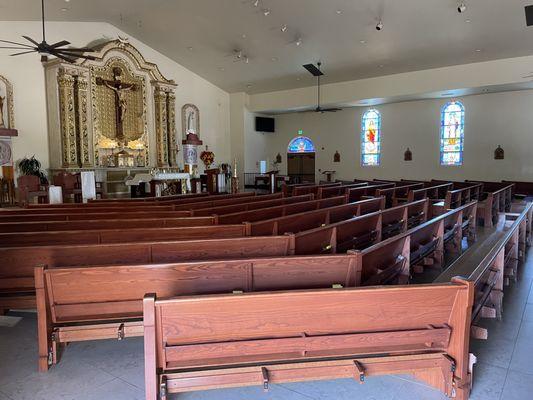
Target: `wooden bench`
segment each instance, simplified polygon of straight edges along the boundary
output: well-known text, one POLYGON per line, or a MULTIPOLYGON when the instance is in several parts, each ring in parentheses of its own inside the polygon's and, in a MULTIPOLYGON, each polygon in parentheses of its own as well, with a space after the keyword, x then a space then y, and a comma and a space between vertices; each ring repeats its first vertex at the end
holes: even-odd
POLYGON ((0 248, 0 258, 2 262, 0 266, 0 310, 35 308, 34 281, 34 266, 45 265, 50 268, 78 266, 103 265, 129 265, 219 259, 254 257, 269 257, 290 255, 294 254, 294 240, 289 236, 271 236, 269 237, 243 237, 235 239, 214 239, 133 243, 77 245, 58 245, 34 247, 20 247, 0 248))
POLYGON ((174 204, 174 210, 196 210, 215 207, 226 206, 240 204, 247 204, 257 202, 263 202, 269 200, 282 199, 283 197, 282 193, 277 193, 273 194, 270 194, 254 196, 250 196, 242 198, 234 198, 218 200, 211 200, 198 202, 193 203, 179 204, 174 204))
POLYGON ((70 221, 96 220, 119 219, 121 220, 130 219, 140 220, 145 219, 157 219, 162 218, 166 219, 192 217, 192 211, 139 211, 137 212, 109 212, 107 213, 97 212, 65 214, 14 214, 0 212, 0 223, 17 222, 70 221))
POLYGON ((295 196, 261 201, 218 206, 192 210, 193 216, 202 216, 219 215, 230 214, 244 211, 264 209, 267 208, 285 205, 289 204, 305 202, 314 200, 314 194, 309 194, 307 195, 295 196))
POLYGON ((362 384, 370 376, 390 374, 410 374, 452 397, 461 400, 468 399, 470 387, 469 362, 469 328, 473 295, 473 284, 455 278, 452 284, 317 290, 229 295, 195 296, 158 300, 159 295, 149 294, 144 298, 145 386, 147 400, 167 399, 168 394, 199 390, 256 385, 268 390, 271 384, 324 379, 354 378, 362 384))
POLYGON ((322 187, 318 187, 317 198, 322 199, 333 197, 341 196, 346 194, 346 190, 348 189, 367 186, 367 183, 353 183, 351 184, 344 184, 340 186, 322 187))
POLYGON ((35 277, 37 296, 39 346, 39 370, 45 371, 58 361, 58 351, 61 345, 69 342, 102 339, 119 339, 143 335, 142 314, 142 300, 145 292, 154 293, 162 297, 184 296, 204 294, 277 290, 326 288, 334 285, 355 286, 357 276, 355 258, 349 254, 344 256, 310 257, 261 258, 215 261, 190 262, 154 265, 129 265, 53 268, 35 267, 35 277))
POLYGON ((171 241, 193 239, 228 238, 246 236, 245 225, 213 225, 211 226, 201 226, 170 228, 128 229, 85 230, 79 231, 62 231, 0 233, 0 247, 17 247, 24 246, 28 247, 60 244, 64 245, 71 244, 94 244, 117 243, 134 243, 161 240, 171 241))
POLYGON ((338 183, 329 183, 318 185, 313 185, 297 186, 293 188, 291 196, 297 196, 307 194, 313 194, 317 197, 318 191, 321 188, 341 186, 341 183, 337 182, 338 183))
POLYGON ((386 207, 389 208, 393 206, 398 204, 398 198, 407 198, 408 196, 409 190, 416 189, 421 189, 424 185, 421 183, 417 183, 415 184, 408 184, 410 185, 405 184, 401 186, 397 186, 390 188, 380 188, 375 191, 375 196, 378 197, 384 196, 386 200, 386 207))
POLYGON ((403 198, 401 197, 396 197, 396 205, 405 202, 411 202, 428 198, 433 202, 444 201, 446 194, 446 192, 452 188, 453 184, 451 183, 436 185, 432 186, 431 187, 432 183, 424 183, 425 187, 420 189, 410 189, 408 192, 407 197, 403 198))
POLYGON ((294 233, 351 218, 355 216, 369 213, 382 209, 383 205, 383 199, 371 199, 359 202, 350 203, 328 208, 270 219, 252 222, 245 222, 247 234, 251 236, 257 236, 276 235, 288 233, 294 233))
POLYGON ((480 199, 478 207, 478 217, 483 221, 483 225, 487 227, 491 227, 497 224, 499 213, 507 212, 511 209, 513 186, 512 184, 485 182, 481 182, 485 191, 480 199))
POLYGON ((513 196, 516 196, 522 198, 533 196, 533 182, 515 181, 502 180, 503 183, 508 184, 512 184, 513 186, 512 192, 513 196))
POLYGON ((58 221, 18 222, 0 223, 0 233, 23 232, 62 231, 99 230, 114 229, 121 228, 119 229, 161 228, 214 225, 216 222, 216 217, 204 217, 175 218, 125 219, 105 219, 91 220, 69 221, 58 221))
POLYGON ((260 212, 253 210, 221 215, 216 215, 219 224, 235 224, 247 222, 252 222, 282 217, 285 216, 300 213, 332 207, 345 204, 345 199, 344 195, 339 197, 333 197, 320 200, 315 200, 260 209, 260 212))
POLYGON ((345 194, 347 198, 347 202, 353 202, 362 200, 367 199, 373 197, 380 197, 376 195, 376 191, 380 189, 392 188, 396 185, 393 183, 388 184, 373 184, 365 186, 353 188, 347 188, 345 194))

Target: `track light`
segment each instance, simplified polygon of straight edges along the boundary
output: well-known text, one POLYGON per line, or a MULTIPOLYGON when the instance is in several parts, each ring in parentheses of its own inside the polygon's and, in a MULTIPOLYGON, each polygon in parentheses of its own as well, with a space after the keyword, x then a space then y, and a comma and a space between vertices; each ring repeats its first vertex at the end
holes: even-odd
POLYGON ((376 30, 381 31, 383 29, 384 25, 382 21, 380 20, 376 26, 376 30))
POLYGON ((300 38, 298 38, 295 43, 297 45, 295 46, 300 46, 302 43, 302 39, 300 38))
POLYGON ((260 0, 255 0, 253 4, 255 6, 253 7, 258 7, 259 5, 260 0))
POLYGON ((463 1, 458 4, 457 11, 460 13, 464 13, 466 11, 467 7, 465 2, 463 1))
POLYGON ((270 15, 271 11, 270 9, 264 9, 263 12, 264 15, 266 16, 270 15))
POLYGON ((281 28, 281 32, 286 32, 288 28, 288 27, 285 23, 281 28))

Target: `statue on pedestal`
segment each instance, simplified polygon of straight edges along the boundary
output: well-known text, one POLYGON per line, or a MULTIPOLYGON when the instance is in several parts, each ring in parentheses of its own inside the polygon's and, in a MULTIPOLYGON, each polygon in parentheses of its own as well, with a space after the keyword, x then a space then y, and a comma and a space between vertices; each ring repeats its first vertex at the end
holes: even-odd
POLYGON ((3 110, 4 104, 6 98, 1 96, 0 97, 0 128, 5 128, 6 126, 4 122, 3 110))

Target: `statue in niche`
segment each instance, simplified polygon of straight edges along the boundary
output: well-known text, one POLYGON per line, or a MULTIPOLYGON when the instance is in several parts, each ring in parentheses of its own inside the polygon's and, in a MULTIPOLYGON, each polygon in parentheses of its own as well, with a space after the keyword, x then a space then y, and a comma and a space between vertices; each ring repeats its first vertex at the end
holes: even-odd
POLYGON ((128 105, 126 97, 126 93, 130 91, 135 91, 138 85, 124 83, 122 80, 122 69, 116 66, 113 71, 114 80, 106 80, 102 78, 97 78, 95 84, 105 86, 115 92, 116 124, 116 137, 119 142, 123 142, 125 139, 124 124, 128 109, 128 105))
POLYGON ((4 115, 3 110, 6 97, 4 97, 0 96, 0 128, 5 128, 6 126, 4 122, 4 115))
POLYGON ((196 115, 194 110, 191 110, 189 113, 187 120, 187 134, 192 133, 196 133, 196 115))
POLYGON ((200 116, 199 109, 195 105, 191 104, 187 104, 182 107, 182 120, 183 136, 186 141, 189 135, 198 136, 200 135, 200 116))

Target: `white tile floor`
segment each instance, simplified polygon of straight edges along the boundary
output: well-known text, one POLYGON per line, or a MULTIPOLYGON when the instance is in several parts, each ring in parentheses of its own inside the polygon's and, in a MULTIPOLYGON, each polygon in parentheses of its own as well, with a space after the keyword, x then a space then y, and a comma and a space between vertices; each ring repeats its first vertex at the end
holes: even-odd
MULTIPOLYGON (((24 317, 14 328, 0 327, 0 400, 123 400, 143 399, 143 339, 130 339, 122 341, 106 341, 75 343, 68 346, 59 365, 44 374, 37 372, 36 314, 20 313, 24 317)), ((506 289, 503 321, 485 320, 481 323, 489 328, 489 341, 472 341, 472 351, 479 357, 475 372, 475 384, 471 400, 527 400, 533 398, 533 293, 532 289, 533 271, 533 251, 530 251, 527 266, 521 266, 521 276, 519 282, 506 289)), ((394 400, 433 400, 446 399, 440 393, 422 384, 412 381, 407 377, 386 376, 369 379, 363 386, 352 380, 347 380, 274 385, 267 394, 258 387, 190 393, 171 397, 178 399, 203 400, 238 400, 242 399, 287 400, 323 399, 394 400)))

